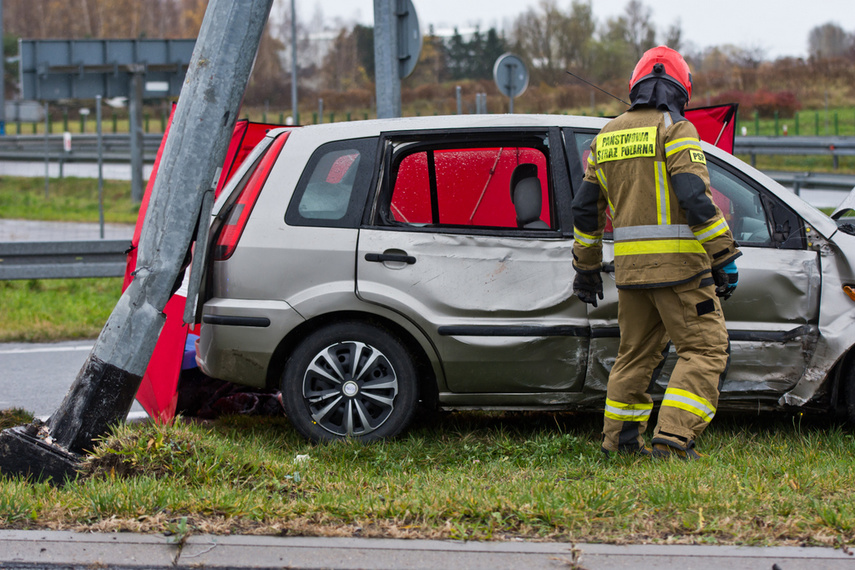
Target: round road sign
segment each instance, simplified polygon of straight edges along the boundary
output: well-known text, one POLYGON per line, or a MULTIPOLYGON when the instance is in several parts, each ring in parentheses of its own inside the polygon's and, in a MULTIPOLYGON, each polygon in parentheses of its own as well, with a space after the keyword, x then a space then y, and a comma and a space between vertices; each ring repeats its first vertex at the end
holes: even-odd
POLYGON ((493 75, 497 86, 501 93, 508 97, 517 97, 523 93, 526 89, 529 81, 529 75, 525 63, 516 55, 509 53, 505 53, 496 60, 493 70, 493 75))
POLYGON ((411 0, 400 0, 397 2, 398 34, 397 38, 398 44, 399 76, 402 80, 409 76, 413 71, 419 59, 422 47, 422 36, 416 11, 411 0))

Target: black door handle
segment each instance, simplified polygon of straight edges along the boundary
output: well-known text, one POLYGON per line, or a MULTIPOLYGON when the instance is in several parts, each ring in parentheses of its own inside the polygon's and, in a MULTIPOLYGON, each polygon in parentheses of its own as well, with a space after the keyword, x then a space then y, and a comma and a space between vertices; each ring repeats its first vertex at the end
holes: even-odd
POLYGON ((373 262, 403 262, 407 264, 416 264, 416 258, 405 254, 375 253, 367 253, 365 256, 366 261, 373 262))

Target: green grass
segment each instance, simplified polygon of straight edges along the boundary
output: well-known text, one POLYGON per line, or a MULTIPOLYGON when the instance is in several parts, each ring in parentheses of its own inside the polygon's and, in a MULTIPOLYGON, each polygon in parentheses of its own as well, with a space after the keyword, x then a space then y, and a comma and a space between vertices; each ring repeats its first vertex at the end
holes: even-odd
POLYGON ((820 109, 807 109, 799 111, 788 117, 779 116, 776 124, 775 118, 759 118, 755 121, 753 114, 739 113, 737 125, 737 136, 740 136, 741 130, 745 126, 748 135, 773 136, 783 136, 783 129, 786 124, 788 136, 855 136, 855 107, 842 107, 840 108, 820 109))
POLYGON ((19 281, 0 281, 0 342, 24 341, 29 342, 42 342, 97 337, 121 294, 122 278, 88 278, 84 279, 33 280, 19 281))
MULTIPOLYGON (((76 178, 50 179, 48 193, 46 197, 44 178, 2 177, 0 179, 0 218, 78 222, 99 222, 97 180, 76 178)), ((140 205, 132 203, 130 196, 130 182, 120 181, 105 181, 103 190, 105 222, 134 224, 136 221, 140 205)))
POLYGON ((855 438, 843 428, 829 421, 780 418, 717 418, 699 442, 706 458, 693 462, 624 458, 608 461, 599 452, 600 415, 510 413, 459 413, 423 421, 398 440, 370 445, 343 443, 312 446, 298 436, 283 418, 229 417, 207 424, 180 422, 171 427, 142 424, 120 427, 97 448, 83 477, 59 489, 10 478, 0 479, 0 528, 66 528, 80 530, 165 532, 183 524, 186 532, 412 537, 489 540, 518 538, 610 543, 639 542, 772 545, 789 544, 839 546, 855 542, 855 438))

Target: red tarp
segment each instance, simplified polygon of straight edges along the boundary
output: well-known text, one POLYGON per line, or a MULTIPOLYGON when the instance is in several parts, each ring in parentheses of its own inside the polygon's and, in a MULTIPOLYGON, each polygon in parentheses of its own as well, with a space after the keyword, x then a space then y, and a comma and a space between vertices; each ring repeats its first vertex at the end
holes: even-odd
MULTIPOLYGON (((177 292, 167 303, 164 309, 166 320, 136 396, 137 400, 153 420, 164 423, 171 421, 174 416, 177 402, 177 386, 189 330, 182 321, 186 298, 177 292)), ((254 146, 263 138, 268 130, 279 126, 253 123, 243 119, 236 123, 215 195, 218 195, 228 180, 254 146)), ((123 290, 130 284, 137 259, 137 249, 146 212, 167 136, 172 123, 171 115, 162 142, 157 154, 141 205, 132 242, 132 248, 128 255, 123 290)))
POLYGON ((703 107, 685 110, 685 116, 697 129, 701 140, 714 145, 732 154, 734 145, 737 104, 728 104, 717 106, 703 107))

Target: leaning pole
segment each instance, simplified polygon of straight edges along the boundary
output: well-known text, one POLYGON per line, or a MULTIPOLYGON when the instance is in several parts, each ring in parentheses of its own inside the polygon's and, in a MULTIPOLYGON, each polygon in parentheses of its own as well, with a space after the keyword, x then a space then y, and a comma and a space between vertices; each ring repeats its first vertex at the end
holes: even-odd
POLYGON ((210 190, 225 156, 257 49, 273 0, 210 0, 207 8, 165 146, 140 239, 137 266, 132 281, 117 304, 61 405, 44 425, 38 422, 0 432, 0 472, 60 483, 75 475, 81 452, 91 448, 93 439, 105 434, 110 426, 125 420, 166 318, 163 310, 182 271, 193 238, 204 195, 210 190))

